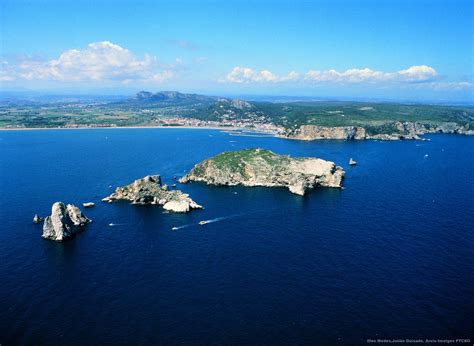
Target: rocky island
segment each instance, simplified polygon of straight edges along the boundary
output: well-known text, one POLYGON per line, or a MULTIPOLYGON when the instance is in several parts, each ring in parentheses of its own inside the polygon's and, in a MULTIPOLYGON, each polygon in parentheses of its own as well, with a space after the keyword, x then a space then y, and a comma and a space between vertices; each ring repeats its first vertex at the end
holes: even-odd
POLYGON ((83 215, 80 209, 74 205, 70 204, 65 205, 63 202, 55 202, 52 206, 51 215, 46 217, 44 220, 43 231, 42 237, 46 239, 57 241, 62 241, 83 230, 85 225, 92 221, 83 215))
POLYGON ((285 155, 279 155, 271 151, 257 148, 237 151, 225 152, 197 164, 188 174, 181 178, 179 182, 186 183, 191 181, 204 182, 210 185, 224 185, 233 186, 237 185, 250 186, 279 187, 287 187, 293 194, 304 195, 307 190, 319 186, 340 188, 345 171, 330 161, 326 161, 318 158, 292 157, 285 155))
POLYGON ((128 185, 116 188, 115 192, 101 200, 104 202, 110 202, 121 200, 130 201, 132 204, 145 205, 151 204, 156 205, 160 205, 166 210, 176 212, 188 212, 192 209, 198 209, 202 207, 191 199, 188 194, 185 194, 178 190, 169 190, 167 185, 161 185, 161 177, 158 175, 152 175, 139 179, 128 185))

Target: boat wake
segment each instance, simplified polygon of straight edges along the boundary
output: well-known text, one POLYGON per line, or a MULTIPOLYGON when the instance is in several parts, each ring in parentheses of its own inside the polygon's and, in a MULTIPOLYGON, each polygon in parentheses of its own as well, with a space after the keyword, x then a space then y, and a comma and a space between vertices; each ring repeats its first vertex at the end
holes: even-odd
MULTIPOLYGON (((211 219, 205 220, 200 221, 196 223, 192 223, 179 226, 172 227, 172 230, 178 230, 195 226, 200 225, 206 225, 206 224, 218 222, 234 218, 262 212, 268 212, 268 210, 258 210, 260 211, 256 211, 247 213, 235 214, 227 216, 219 217, 211 219)), ((271 209, 275 209, 277 208, 273 208, 271 209)))
POLYGON ((213 223, 234 217, 238 216, 236 215, 230 215, 232 216, 214 218, 212 219, 200 221, 197 223, 186 224, 184 225, 172 227, 172 230, 178 230, 194 226, 199 225, 203 225, 211 223, 213 223))
POLYGON ((205 224, 212 223, 220 221, 234 217, 238 216, 237 215, 233 215, 233 216, 224 217, 220 217, 208 220, 205 220, 205 224))
POLYGON ((185 225, 172 227, 172 230, 178 230, 193 226, 196 224, 187 224, 185 225))

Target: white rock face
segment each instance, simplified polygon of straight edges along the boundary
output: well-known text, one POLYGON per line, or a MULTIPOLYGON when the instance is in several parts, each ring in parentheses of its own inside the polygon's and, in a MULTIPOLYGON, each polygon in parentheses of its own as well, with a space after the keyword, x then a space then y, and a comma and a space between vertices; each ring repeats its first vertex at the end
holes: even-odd
POLYGON ((52 206, 51 216, 47 216, 44 221, 42 238, 48 239, 56 241, 62 241, 83 230, 85 225, 92 221, 85 216, 84 216, 79 208, 71 204, 65 205, 61 202, 55 202, 52 206))
POLYGON ((165 203, 163 206, 164 209, 169 211, 178 212, 182 213, 189 212, 190 208, 190 203, 186 201, 172 201, 165 203))
POLYGON ((344 173, 343 169, 332 162, 316 158, 293 158, 283 155, 278 155, 268 150, 260 149, 248 149, 234 152, 226 152, 197 164, 189 173, 180 179, 181 182, 198 181, 213 185, 224 185, 233 186, 237 185, 250 186, 283 187, 287 187, 293 194, 304 195, 307 190, 318 186, 333 187, 341 187, 344 173))

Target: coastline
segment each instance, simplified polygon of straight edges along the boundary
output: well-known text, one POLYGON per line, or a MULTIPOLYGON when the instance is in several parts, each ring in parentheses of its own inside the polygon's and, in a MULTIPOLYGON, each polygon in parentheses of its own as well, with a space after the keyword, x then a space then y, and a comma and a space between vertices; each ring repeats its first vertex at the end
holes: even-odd
MULTIPOLYGON (((258 128, 253 128, 233 126, 190 126, 186 125, 178 126, 174 125, 166 126, 112 126, 78 127, 53 127, 49 128, 45 127, 25 128, 20 127, 16 128, 4 127, 0 127, 0 131, 41 131, 50 130, 54 131, 63 130, 98 130, 103 129, 107 130, 120 129, 175 129, 198 130, 215 130, 228 133, 234 136, 245 136, 268 137, 273 137, 292 140, 307 141, 341 140, 348 140, 347 138, 335 137, 320 137, 308 138, 292 136, 286 136, 274 131, 258 128), (247 134, 247 133, 252 133, 255 135, 247 134)), ((385 134, 372 136, 368 136, 363 138, 351 138, 350 140, 398 141, 403 140, 418 140, 422 141, 431 140, 421 136, 438 133, 442 134, 473 135, 474 133, 438 132, 425 132, 414 135, 402 137, 396 136, 392 134, 385 134)))
POLYGON ((241 127, 230 127, 208 126, 107 126, 103 127, 52 127, 50 128, 46 127, 24 128, 19 127, 17 128, 8 128, 0 127, 0 131, 29 131, 52 130, 81 130, 116 129, 198 129, 221 130, 235 131, 240 130, 247 130, 253 132, 260 132, 271 133, 260 130, 241 127))

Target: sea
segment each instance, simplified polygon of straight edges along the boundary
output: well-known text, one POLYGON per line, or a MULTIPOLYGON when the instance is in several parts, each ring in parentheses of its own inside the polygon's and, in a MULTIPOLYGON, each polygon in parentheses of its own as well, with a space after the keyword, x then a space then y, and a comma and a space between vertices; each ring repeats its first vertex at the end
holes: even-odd
POLYGON ((101 345, 159 344, 164 345, 364 345, 378 341, 443 340, 474 339, 474 137, 450 135, 428 135, 429 141, 300 141, 249 134, 241 136, 219 130, 191 129, 91 129, 75 130, 0 131, 0 345, 101 345), (158 206, 136 206, 120 202, 109 204, 100 201, 116 188, 148 175, 159 174, 169 186, 200 161, 224 151, 258 147, 289 155, 324 158, 345 168, 344 189, 318 188, 301 197, 283 188, 214 187, 200 183, 178 184, 178 188, 206 208, 185 214, 167 213, 158 206), (60 243, 42 239, 42 225, 32 223, 33 215, 47 216, 56 200, 81 206, 85 202, 96 202, 95 208, 81 210, 94 221, 73 239, 60 243), (350 157, 357 161, 357 166, 348 166, 350 157), (202 220, 211 221, 204 225, 197 224, 202 220))

